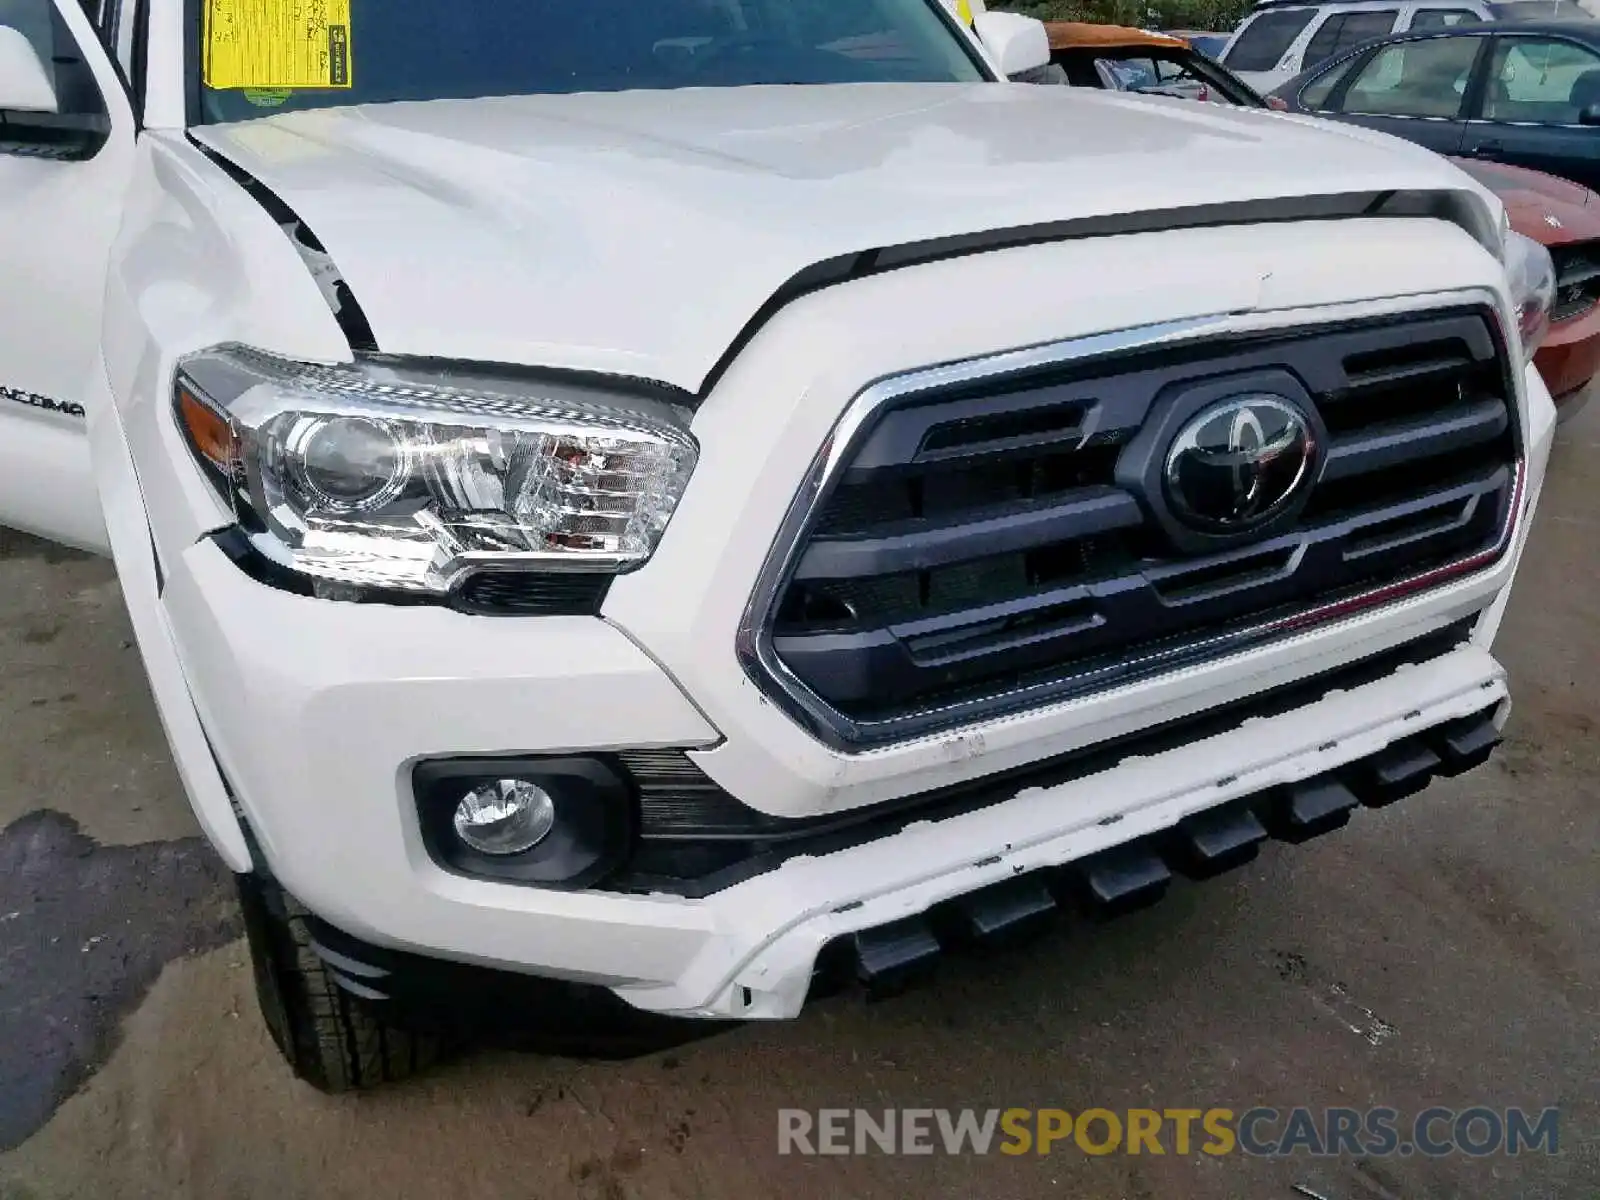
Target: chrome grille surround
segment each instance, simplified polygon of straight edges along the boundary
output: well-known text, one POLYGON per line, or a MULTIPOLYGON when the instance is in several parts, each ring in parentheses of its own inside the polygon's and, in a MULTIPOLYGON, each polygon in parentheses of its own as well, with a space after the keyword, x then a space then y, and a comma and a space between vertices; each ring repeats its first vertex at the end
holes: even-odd
MULTIPOLYGON (((1388 603, 1491 565, 1507 548, 1522 500, 1521 391, 1507 345, 1497 297, 1485 289, 1374 302, 1182 320, 1105 333, 930 368, 875 381, 859 393, 839 420, 792 503, 746 607, 736 645, 746 674, 796 721, 829 746, 850 752, 963 727, 1235 653, 1342 616, 1388 603), (1031 679, 997 680, 960 698, 936 695, 896 712, 863 715, 825 697, 785 660, 774 637, 778 613, 832 498, 881 417, 921 404, 932 405, 951 392, 970 397, 974 386, 1004 392, 1004 385, 1048 371, 1083 371, 1096 381, 1114 377, 1116 363, 1169 352, 1225 358, 1234 346, 1261 339, 1294 344, 1347 331, 1476 316, 1491 341, 1503 408, 1504 478, 1493 491, 1499 509, 1492 540, 1445 562, 1379 579, 1357 590, 1243 614, 1243 621, 1154 643, 1118 647, 1114 672, 1058 671, 1031 679)), ((1247 560, 1271 533, 1243 541, 1228 553, 1247 560)), ((1198 375, 1201 382, 1227 376, 1225 369, 1198 375)), ((1157 421, 1161 407, 1152 401, 1145 422, 1157 421)), ((1139 429, 1114 448, 1121 458, 1139 429)), ((1155 525, 1144 499, 1143 529, 1155 525)), ((1392 388, 1406 383, 1402 373, 1384 384, 1392 388)), ((1088 427, 1076 449, 1093 444, 1088 427)), ((1317 487, 1322 487, 1326 460, 1319 464, 1317 487)), ((1312 403, 1319 414, 1327 397, 1312 403)), ((1404 457, 1386 468, 1406 467, 1404 457)), ((1204 554, 1189 545, 1181 553, 1204 554)))

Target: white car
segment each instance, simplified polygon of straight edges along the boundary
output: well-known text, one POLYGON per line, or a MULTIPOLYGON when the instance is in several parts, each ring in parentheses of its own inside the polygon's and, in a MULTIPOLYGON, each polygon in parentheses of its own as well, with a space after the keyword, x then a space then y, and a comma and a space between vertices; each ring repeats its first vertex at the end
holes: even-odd
POLYGON ((1499 202, 1440 158, 1398 141, 1276 114, 1005 83, 1047 60, 1037 22, 984 12, 970 32, 932 0, 617 0, 307 1, 295 23, 235 0, 0 1, 0 522, 113 557, 170 746, 200 824, 241 883, 265 1019, 295 1071, 327 1090, 392 1079, 490 1001, 540 1027, 601 1008, 699 1018, 788 1019, 835 970, 886 989, 967 941, 1003 935, 1068 901, 1114 912, 1249 858, 1268 836, 1298 842, 1484 760, 1507 713, 1507 677, 1490 653, 1545 470, 1554 410, 1529 361, 1551 304, 1548 257, 1507 229, 1499 202))
POLYGON ((1370 40, 1401 31, 1447 28, 1461 23, 1508 22, 1590 16, 1575 0, 1323 0, 1261 0, 1233 33, 1219 59, 1254 89, 1267 95, 1300 73, 1370 40))

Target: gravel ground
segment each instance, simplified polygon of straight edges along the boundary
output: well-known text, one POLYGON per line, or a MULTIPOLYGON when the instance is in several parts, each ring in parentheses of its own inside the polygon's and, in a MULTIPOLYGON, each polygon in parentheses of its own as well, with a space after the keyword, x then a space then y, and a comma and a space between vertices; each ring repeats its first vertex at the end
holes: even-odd
POLYGON ((881 1005, 830 999, 788 1025, 740 1029, 630 1063, 581 1063, 505 1053, 470 1056, 413 1083, 357 1098, 322 1098, 288 1077, 258 1020, 229 880, 201 841, 176 785, 109 568, 14 537, 0 543, 0 1151, 0 1200, 138 1197, 597 1197, 1075 1196, 1206 1200, 1600 1196, 1600 740, 1600 404, 1562 430, 1533 543, 1499 647, 1518 700, 1506 744, 1492 764, 1300 849, 1273 845, 1252 866, 1206 885, 1178 888, 1163 905, 1103 928, 1067 928, 1004 958, 954 964, 933 988, 881 1005), (787 1107, 1106 1107, 1392 1106, 1404 1112, 1475 1104, 1562 1108, 1558 1156, 1279 1160, 1185 1154, 1089 1157, 1066 1143, 1049 1156, 796 1158, 776 1154, 777 1109, 787 1107))

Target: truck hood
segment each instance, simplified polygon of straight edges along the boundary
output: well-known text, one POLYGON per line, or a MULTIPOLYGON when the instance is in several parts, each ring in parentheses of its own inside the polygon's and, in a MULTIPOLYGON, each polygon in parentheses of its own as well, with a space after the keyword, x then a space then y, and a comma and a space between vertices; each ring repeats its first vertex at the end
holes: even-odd
POLYGON ((1255 111, 1046 86, 877 84, 633 92, 401 103, 304 111, 193 130, 194 138, 253 175, 296 212, 325 247, 387 353, 539 365, 630 375, 697 391, 753 316, 799 272, 839 256, 982 232, 1112 215, 1312 195, 1471 187, 1464 177, 1427 151, 1396 141, 1372 142, 1255 111))

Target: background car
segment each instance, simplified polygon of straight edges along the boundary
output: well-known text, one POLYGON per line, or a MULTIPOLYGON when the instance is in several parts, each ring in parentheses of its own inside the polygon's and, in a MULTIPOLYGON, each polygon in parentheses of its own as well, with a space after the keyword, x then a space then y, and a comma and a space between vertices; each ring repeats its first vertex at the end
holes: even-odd
POLYGON ((1320 4, 1304 0, 1264 0, 1239 24, 1220 60, 1258 91, 1270 92, 1302 71, 1312 69, 1367 41, 1399 32, 1438 30, 1462 24, 1557 19, 1586 19, 1589 15, 1571 0, 1331 0, 1320 4))
MULTIPOLYGON (((1575 183, 1540 172, 1457 157, 1454 162, 1491 190, 1504 202, 1514 229, 1544 245, 1551 253, 1557 275, 1557 299, 1551 315, 1551 330, 1535 361, 1564 421, 1584 406, 1600 364, 1600 196, 1575 183)), ((1281 97, 1262 98, 1219 63, 1209 62, 1174 36, 1112 26, 1059 23, 1049 27, 1053 61, 1074 85, 1177 94, 1159 83, 1159 71, 1205 71, 1206 99, 1252 107, 1284 106, 1281 97), (1130 72, 1142 82, 1129 88, 1121 80, 1130 72)))
POLYGON ((1050 42, 1052 62, 1071 85, 1171 96, 1185 99, 1262 107, 1268 102, 1224 68, 1179 37, 1118 26, 1057 21, 1046 26, 1050 42))
POLYGON ((1232 33, 1184 30, 1168 30, 1163 32, 1187 42, 1196 50, 1214 60, 1219 60, 1232 35, 1232 33))
POLYGON ((1585 405, 1592 391, 1590 384, 1600 369, 1600 195, 1574 183, 1539 172, 1490 163, 1455 158, 1455 163, 1502 199, 1514 230, 1544 244, 1551 254, 1557 273, 1556 301, 1551 311, 1551 331, 1534 360, 1555 402, 1559 420, 1567 420, 1585 405))
POLYGON ((1322 67, 1295 78, 1275 93, 1292 110, 1363 125, 1417 142, 1439 152, 1540 170, 1592 187, 1600 187, 1600 22, 1586 20, 1467 26, 1441 33, 1400 35, 1361 47, 1322 67))

